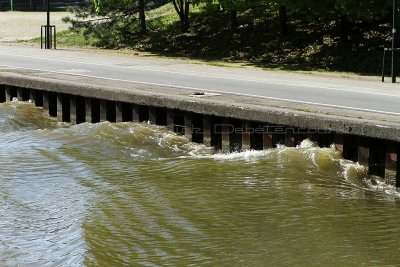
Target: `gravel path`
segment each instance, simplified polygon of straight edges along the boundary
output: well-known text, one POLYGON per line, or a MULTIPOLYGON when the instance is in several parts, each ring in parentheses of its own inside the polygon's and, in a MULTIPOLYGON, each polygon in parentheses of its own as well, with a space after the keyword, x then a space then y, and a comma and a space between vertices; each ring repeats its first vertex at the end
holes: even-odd
MULTIPOLYGON (((40 31, 41 25, 46 23, 46 12, 0 12, 0 42, 11 42, 19 40, 27 40, 41 36, 40 35, 40 31)), ((62 18, 66 16, 70 16, 72 14, 68 12, 51 12, 51 24, 56 26, 58 32, 64 30, 68 29, 69 25, 62 22, 62 18)))

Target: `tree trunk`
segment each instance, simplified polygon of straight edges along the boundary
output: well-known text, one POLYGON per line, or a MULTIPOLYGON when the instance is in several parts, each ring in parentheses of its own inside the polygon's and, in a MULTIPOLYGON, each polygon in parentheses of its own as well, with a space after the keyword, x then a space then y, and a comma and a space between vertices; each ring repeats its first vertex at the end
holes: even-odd
POLYGON ((285 6, 281 5, 279 8, 279 13, 280 29, 280 33, 282 37, 286 37, 288 34, 287 17, 287 11, 285 6))
POLYGON ((237 12, 236 10, 231 10, 230 13, 231 29, 233 32, 237 32, 238 25, 237 12))
POLYGON ((185 33, 189 31, 189 17, 190 5, 189 0, 187 0, 185 1, 184 12, 184 25, 183 32, 185 33))
POLYGON ((189 28, 189 19, 190 5, 190 1, 188 0, 173 0, 173 4, 175 9, 179 16, 180 20, 181 32, 184 33, 188 32, 189 28))
POLYGON ((147 30, 146 25, 145 8, 145 4, 144 0, 138 0, 139 13, 140 29, 140 33, 142 34, 146 34, 147 30))
POLYGON ((346 16, 342 14, 339 15, 338 30, 339 36, 341 41, 347 41, 348 37, 350 24, 346 16))

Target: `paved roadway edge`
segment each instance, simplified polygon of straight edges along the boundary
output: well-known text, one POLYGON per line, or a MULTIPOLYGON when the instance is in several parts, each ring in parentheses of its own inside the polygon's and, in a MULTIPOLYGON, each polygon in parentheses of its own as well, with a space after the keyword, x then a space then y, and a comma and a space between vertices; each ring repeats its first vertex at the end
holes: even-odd
POLYGON ((128 88, 119 86, 117 82, 114 86, 100 84, 96 84, 96 79, 91 79, 90 83, 84 79, 81 81, 72 81, 61 79, 37 77, 32 74, 23 74, 4 71, 0 73, 0 84, 26 88, 44 90, 109 100, 133 103, 135 104, 175 109, 209 115, 270 123, 302 128, 327 130, 340 133, 357 135, 396 141, 400 141, 400 124, 396 123, 389 123, 380 121, 314 113, 300 112, 284 108, 268 107, 268 101, 266 100, 260 102, 258 98, 256 104, 240 103, 240 97, 229 94, 224 94, 224 100, 193 97, 193 96, 177 94, 174 90, 179 88, 130 83, 128 88), (157 87, 158 92, 151 91, 157 87), (259 103, 265 102, 265 106, 259 103), (164 92, 160 93, 160 89, 164 92))

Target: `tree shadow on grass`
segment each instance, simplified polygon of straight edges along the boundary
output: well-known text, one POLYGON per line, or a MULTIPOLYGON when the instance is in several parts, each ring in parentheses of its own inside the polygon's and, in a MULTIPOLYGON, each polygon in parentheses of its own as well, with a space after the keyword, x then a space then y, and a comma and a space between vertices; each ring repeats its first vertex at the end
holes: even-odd
MULTIPOLYGON (((183 58, 200 61, 213 65, 220 65, 232 63, 272 70, 301 71, 351 72, 362 75, 376 76, 381 74, 383 47, 389 45, 390 35, 390 26, 386 24, 379 24, 354 23, 346 36, 339 36, 335 22, 329 21, 315 22, 303 21, 301 14, 292 18, 289 24, 289 35, 283 38, 279 33, 279 22, 275 16, 266 16, 255 21, 251 14, 247 13, 239 16, 239 28, 235 31, 230 30, 229 14, 211 9, 205 9, 200 12, 191 14, 191 32, 183 34, 179 33, 179 21, 165 23, 165 18, 160 17, 149 20, 149 33, 144 36, 133 32, 131 28, 119 27, 125 30, 122 38, 114 35, 117 41, 114 48, 128 48, 170 58, 183 58)), ((104 34, 108 41, 112 39, 112 35, 104 34)))

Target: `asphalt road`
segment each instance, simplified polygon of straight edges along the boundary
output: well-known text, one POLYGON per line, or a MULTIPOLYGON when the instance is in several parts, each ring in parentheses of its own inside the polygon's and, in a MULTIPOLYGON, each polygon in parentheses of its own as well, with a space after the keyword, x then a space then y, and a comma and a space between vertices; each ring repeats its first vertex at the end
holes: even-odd
POLYGON ((380 78, 365 80, 325 77, 317 75, 295 74, 274 71, 270 72, 244 68, 225 68, 206 65, 190 64, 180 61, 110 54, 94 51, 41 50, 36 48, 15 47, 0 45, 0 67, 10 69, 27 69, 42 72, 59 73, 118 81, 169 86, 204 91, 229 93, 267 98, 301 103, 387 114, 400 115, 400 85, 380 82, 380 78))

